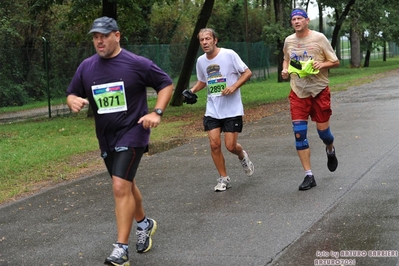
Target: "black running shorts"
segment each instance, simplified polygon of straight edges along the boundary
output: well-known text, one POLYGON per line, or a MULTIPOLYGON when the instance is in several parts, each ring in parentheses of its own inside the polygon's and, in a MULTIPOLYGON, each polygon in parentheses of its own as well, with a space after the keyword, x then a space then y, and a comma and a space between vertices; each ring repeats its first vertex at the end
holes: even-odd
POLYGON ((242 116, 233 117, 229 118, 221 119, 216 119, 208 116, 204 116, 203 123, 205 132, 216 128, 221 128, 222 133, 223 132, 242 132, 243 124, 242 116))
POLYGON ((134 178, 138 168, 140 161, 145 150, 145 148, 134 148, 130 147, 126 150, 117 152, 118 151, 114 151, 107 153, 107 155, 104 159, 105 164, 108 171, 111 176, 116 176, 121 178, 132 182, 134 178))

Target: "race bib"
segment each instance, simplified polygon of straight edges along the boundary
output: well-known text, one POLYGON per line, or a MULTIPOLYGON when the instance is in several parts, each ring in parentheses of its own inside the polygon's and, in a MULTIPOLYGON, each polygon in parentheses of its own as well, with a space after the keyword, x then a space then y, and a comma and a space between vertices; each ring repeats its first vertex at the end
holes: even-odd
POLYGON ((222 94, 222 92, 227 86, 226 78, 224 77, 217 77, 215 78, 209 78, 207 82, 208 84, 208 88, 210 95, 215 96, 221 96, 222 94))
POLYGON ((103 114, 119 112, 127 110, 127 107, 125 94, 124 81, 119 81, 121 82, 116 82, 98 85, 91 86, 93 97, 98 108, 98 114, 103 114))

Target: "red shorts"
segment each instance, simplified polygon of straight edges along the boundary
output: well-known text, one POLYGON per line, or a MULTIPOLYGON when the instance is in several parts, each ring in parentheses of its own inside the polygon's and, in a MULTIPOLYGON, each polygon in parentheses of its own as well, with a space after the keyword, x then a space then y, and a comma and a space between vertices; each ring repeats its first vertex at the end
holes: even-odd
POLYGON ((331 96, 330 91, 328 86, 320 92, 316 97, 299 98, 292 90, 289 95, 291 118, 293 120, 308 120, 310 115, 312 121, 319 123, 323 123, 329 121, 331 114, 332 116, 331 103, 331 96))

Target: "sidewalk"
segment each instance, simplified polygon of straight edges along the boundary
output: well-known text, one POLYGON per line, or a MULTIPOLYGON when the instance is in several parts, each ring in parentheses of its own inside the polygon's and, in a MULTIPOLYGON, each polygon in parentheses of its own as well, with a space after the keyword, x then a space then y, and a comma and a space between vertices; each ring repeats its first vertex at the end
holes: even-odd
MULTIPOLYGON (((299 191, 298 187, 304 176, 296 153, 289 114, 285 112, 246 125, 238 140, 248 152, 255 166, 255 173, 251 178, 245 175, 236 157, 224 151, 229 174, 232 180, 232 188, 225 192, 217 193, 213 191, 218 176, 210 156, 208 138, 198 139, 168 151, 144 157, 137 174, 137 182, 143 195, 147 215, 157 220, 160 226, 153 238, 154 243, 151 251, 144 254, 134 253, 135 239, 134 230, 131 239, 130 265, 173 266, 201 265, 240 266, 288 265, 303 266, 314 265, 316 259, 326 259, 332 257, 321 257, 318 251, 373 250, 398 250, 399 232, 398 214, 399 128, 399 69, 395 75, 333 95, 333 112, 331 127, 335 137, 339 166, 335 173, 327 171, 324 147, 318 136, 313 123, 310 123, 308 138, 312 149, 312 167, 318 186, 308 191, 299 191)), ((0 265, 50 265, 54 266, 101 265, 112 249, 116 236, 112 193, 110 179, 106 173, 90 176, 14 203, 0 207, 0 265)), ((360 266, 399 265, 398 257, 351 257, 360 266)))

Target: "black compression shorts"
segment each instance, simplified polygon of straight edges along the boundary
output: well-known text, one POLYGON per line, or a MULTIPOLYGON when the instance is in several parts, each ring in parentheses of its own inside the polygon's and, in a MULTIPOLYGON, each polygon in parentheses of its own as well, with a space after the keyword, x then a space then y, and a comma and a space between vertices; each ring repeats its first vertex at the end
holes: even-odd
POLYGON ((104 159, 105 164, 108 171, 111 176, 116 176, 121 178, 132 182, 134 178, 138 168, 140 161, 145 150, 145 148, 134 148, 130 147, 125 150, 121 151, 113 151, 108 153, 104 159))

